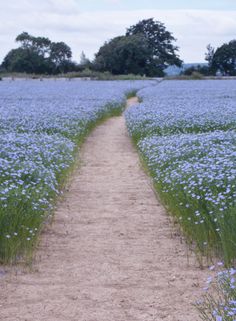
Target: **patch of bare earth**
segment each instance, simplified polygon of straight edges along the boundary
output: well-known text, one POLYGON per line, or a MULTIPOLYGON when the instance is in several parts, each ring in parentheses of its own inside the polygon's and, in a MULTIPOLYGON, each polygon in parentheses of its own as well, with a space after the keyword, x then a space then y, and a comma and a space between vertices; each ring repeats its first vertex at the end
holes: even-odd
POLYGON ((197 314, 192 304, 200 294, 203 281, 206 277, 207 272, 200 270, 194 259, 186 260, 187 248, 175 234, 164 209, 157 200, 151 186, 149 179, 140 167, 137 153, 133 147, 127 133, 124 117, 115 117, 96 128, 85 142, 81 152, 82 165, 74 173, 74 178, 63 200, 58 206, 53 224, 43 233, 33 270, 29 272, 17 271, 17 267, 4 275, 0 274, 0 321, 157 321, 161 320, 172 321, 199 321, 197 314))

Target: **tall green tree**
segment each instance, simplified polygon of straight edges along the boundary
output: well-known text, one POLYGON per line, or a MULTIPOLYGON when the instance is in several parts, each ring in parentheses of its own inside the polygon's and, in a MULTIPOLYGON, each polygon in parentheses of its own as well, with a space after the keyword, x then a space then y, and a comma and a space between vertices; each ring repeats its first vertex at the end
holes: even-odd
POLYGON ((179 48, 172 43, 177 40, 173 37, 172 33, 167 30, 164 24, 158 21, 154 21, 154 18, 146 19, 141 21, 127 29, 126 36, 137 35, 142 35, 146 40, 148 44, 149 49, 151 53, 147 59, 147 62, 149 66, 148 70, 148 74, 153 75, 158 74, 162 74, 164 69, 169 65, 181 66, 182 62, 179 57, 177 53, 179 48))
POLYGON ((51 69, 47 60, 46 60, 41 56, 27 48, 21 48, 21 47, 16 49, 12 49, 5 57, 2 64, 2 68, 10 72, 35 73, 38 74, 50 73, 51 69))
POLYGON ((111 41, 107 42, 100 48, 98 53, 96 54, 96 58, 94 64, 96 70, 103 71, 108 71, 114 74, 127 74, 131 73, 136 74, 145 74, 147 71, 147 57, 151 54, 146 40, 142 35, 133 35, 131 36, 121 36, 113 38, 111 41))
POLYGON ((212 61, 211 67, 214 72, 218 70, 224 75, 235 76, 236 74, 236 40, 233 40, 228 43, 223 44, 223 45, 216 49, 216 50, 213 56, 212 61))
POLYGON ((50 48, 52 43, 48 38, 42 37, 35 37, 30 35, 26 32, 23 32, 17 36, 15 41, 21 44, 21 48, 26 49, 28 49, 44 57, 44 58, 48 57, 50 52, 50 48))
POLYGON ((68 61, 70 60, 72 56, 72 52, 69 46, 67 45, 63 42, 56 42, 58 43, 52 42, 50 46, 50 52, 49 59, 55 66, 55 70, 57 70, 61 72, 64 72, 65 66, 66 66, 68 61))
POLYGON ((212 67, 213 58, 215 53, 215 50, 209 43, 206 48, 207 48, 207 52, 205 54, 205 59, 208 63, 208 66, 210 70, 212 67))
POLYGON ((33 37, 26 32, 23 32, 17 36, 15 40, 17 42, 21 43, 21 48, 26 49, 30 49, 32 46, 32 41, 34 37, 33 37))
POLYGON ((82 71, 83 70, 87 68, 88 70, 91 66, 92 68, 92 63, 90 61, 86 56, 84 52, 85 51, 82 51, 80 57, 79 67, 82 71))
POLYGON ((41 73, 49 73, 47 74, 55 73, 71 71, 75 66, 75 64, 71 62, 72 53, 70 47, 63 42, 53 42, 49 39, 45 37, 35 37, 31 35, 26 32, 23 32, 16 37, 16 41, 20 44, 19 48, 11 50, 6 56, 3 61, 2 66, 5 70, 12 72, 41 73))

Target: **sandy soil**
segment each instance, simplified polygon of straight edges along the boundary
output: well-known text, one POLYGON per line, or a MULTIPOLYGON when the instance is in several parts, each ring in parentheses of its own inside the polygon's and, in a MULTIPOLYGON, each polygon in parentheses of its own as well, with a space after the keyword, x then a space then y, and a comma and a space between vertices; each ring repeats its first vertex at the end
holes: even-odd
POLYGON ((156 198, 148 178, 140 167, 137 153, 133 147, 127 133, 124 117, 117 117, 109 120, 94 130, 85 143, 81 151, 82 166, 76 170, 71 184, 63 199, 58 206, 53 225, 44 232, 32 272, 22 272, 19 267, 7 273, 0 269, 0 321, 7 321, 185 321, 198 321, 197 313, 192 304, 202 291, 201 287, 209 272, 199 269, 194 259, 186 260, 187 248, 176 235, 165 211, 156 198))

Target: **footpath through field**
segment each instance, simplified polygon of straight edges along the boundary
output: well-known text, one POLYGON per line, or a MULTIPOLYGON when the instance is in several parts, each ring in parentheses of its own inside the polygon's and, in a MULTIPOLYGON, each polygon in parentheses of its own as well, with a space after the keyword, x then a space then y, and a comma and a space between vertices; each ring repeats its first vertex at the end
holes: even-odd
POLYGON ((95 129, 85 142, 81 152, 82 166, 75 171, 71 185, 57 209, 53 225, 44 232, 38 253, 38 257, 31 272, 18 272, 0 273, 0 321, 157 321, 161 320, 172 321, 198 321, 197 313, 192 304, 201 291, 200 287, 207 273, 199 269, 192 258, 188 264, 186 256, 186 247, 174 233, 165 211, 156 198, 148 178, 140 166, 137 154, 128 135, 123 117, 115 117, 107 121, 95 129))

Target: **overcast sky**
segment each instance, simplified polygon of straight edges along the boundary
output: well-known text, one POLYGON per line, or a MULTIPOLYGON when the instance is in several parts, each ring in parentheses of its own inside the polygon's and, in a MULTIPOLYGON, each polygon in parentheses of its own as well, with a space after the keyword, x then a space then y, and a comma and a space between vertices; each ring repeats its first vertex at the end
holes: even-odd
POLYGON ((203 62, 207 44, 211 43, 215 47, 236 38, 236 0, 121 0, 0 0, 0 62, 9 50, 17 46, 14 40, 19 33, 26 31, 32 35, 49 37, 53 41, 64 41, 72 48, 74 60, 79 61, 81 52, 84 51, 87 57, 91 59, 104 42, 116 36, 124 34, 128 27, 145 18, 153 18, 164 23, 168 31, 172 32, 178 43, 180 58, 187 62, 203 62))

